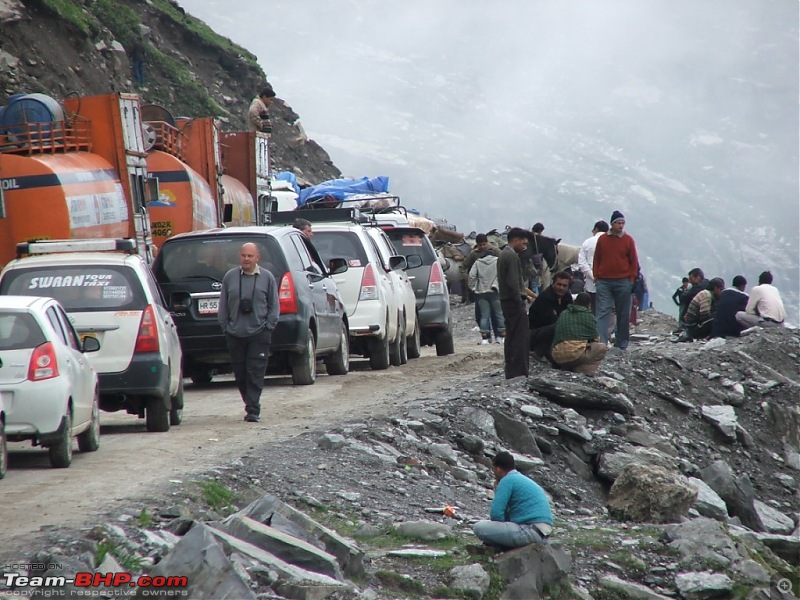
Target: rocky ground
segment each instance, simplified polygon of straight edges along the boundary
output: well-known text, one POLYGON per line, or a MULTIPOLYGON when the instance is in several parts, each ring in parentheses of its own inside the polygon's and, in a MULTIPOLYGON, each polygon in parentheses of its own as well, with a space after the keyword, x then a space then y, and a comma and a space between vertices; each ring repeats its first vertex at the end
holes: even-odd
MULTIPOLYGON (((114 508, 103 523, 90 523, 82 530, 53 530, 49 548, 20 548, 20 561, 61 563, 79 570, 76 560, 104 572, 119 566, 135 574, 161 568, 168 575, 186 574, 187 531, 193 522, 217 523, 230 534, 246 513, 261 521, 274 514, 290 515, 273 526, 288 533, 302 519, 288 508, 242 508, 268 494, 356 544, 348 550, 364 571, 340 559, 330 573, 343 587, 287 586, 280 568, 259 562, 228 540, 222 545, 231 559, 227 595, 207 581, 187 597, 330 598, 525 598, 792 597, 800 591, 800 453, 800 412, 798 404, 800 336, 796 330, 757 330, 742 338, 689 344, 670 342, 673 319, 652 311, 642 313, 636 341, 626 353, 610 355, 594 380, 535 364, 530 378, 507 381, 502 377, 502 349, 486 354, 481 368, 467 384, 452 385, 445 372, 427 396, 402 403, 393 418, 363 418, 250 449, 240 458, 189 481, 174 480, 150 496, 114 508), (515 553, 495 556, 476 549, 470 523, 487 515, 492 493, 490 457, 503 448, 516 454, 519 468, 540 483, 552 498, 557 523, 545 558, 515 553), (509 566, 515 560, 526 566, 543 559, 552 579, 512 589, 529 574, 509 566), (455 507, 454 519, 425 510, 448 505, 455 507)), ((471 306, 456 309, 456 336, 475 339, 471 306)), ((207 549, 212 529, 194 526, 190 532, 207 549)), ((335 554, 317 532, 301 536, 335 554)), ((213 571, 205 554, 203 573, 213 571)))

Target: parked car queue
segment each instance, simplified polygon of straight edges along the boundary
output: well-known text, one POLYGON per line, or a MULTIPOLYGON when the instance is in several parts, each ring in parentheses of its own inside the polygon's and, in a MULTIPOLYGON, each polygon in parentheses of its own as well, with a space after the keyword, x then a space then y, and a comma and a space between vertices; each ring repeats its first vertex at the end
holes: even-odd
POLYGON ((432 247, 422 231, 404 231, 405 237, 391 239, 391 228, 338 216, 316 225, 317 236, 313 241, 292 227, 280 225, 216 229, 177 235, 165 242, 151 270, 133 250, 131 240, 88 240, 48 241, 19 245, 19 258, 8 263, 0 275, 0 478, 6 473, 7 441, 27 441, 47 449, 52 467, 68 467, 72 458, 72 439, 77 436, 80 451, 95 451, 99 446, 99 412, 124 410, 145 420, 147 431, 165 431, 182 421, 184 376, 199 384, 231 370, 226 345, 215 316, 224 273, 238 265, 238 252, 244 242, 256 242, 261 255, 260 266, 271 271, 279 285, 280 317, 272 338, 270 373, 290 373, 294 384, 307 385, 317 380, 317 363, 322 360, 329 375, 344 375, 349 371, 351 353, 366 357, 375 371, 419 357, 421 344, 435 344, 439 355, 452 353, 452 329, 446 285, 432 247), (427 274, 427 284, 416 281, 415 271, 427 274), (431 320, 433 305, 442 307, 431 320), (28 398, 48 398, 35 403, 28 398))

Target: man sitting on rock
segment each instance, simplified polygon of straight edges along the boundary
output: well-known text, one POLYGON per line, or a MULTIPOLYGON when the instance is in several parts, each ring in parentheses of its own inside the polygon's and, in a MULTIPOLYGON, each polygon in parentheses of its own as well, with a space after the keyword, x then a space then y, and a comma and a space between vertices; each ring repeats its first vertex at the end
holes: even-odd
POLYGON ((773 277, 770 271, 764 271, 759 276, 759 284, 752 289, 745 310, 736 313, 735 319, 745 328, 756 326, 767 327, 783 327, 786 314, 779 291, 776 287, 772 285, 773 277))
POLYGON ((529 309, 528 317, 530 330, 530 349, 536 360, 546 357, 552 364, 553 362, 550 352, 555 332, 556 324, 560 314, 572 303, 572 297, 569 291, 571 276, 565 271, 555 273, 553 283, 538 296, 529 309))
POLYGON ((676 341, 690 341, 710 337, 716 307, 715 304, 725 286, 724 280, 720 278, 715 278, 710 281, 707 289, 699 291, 692 299, 684 316, 684 332, 676 341))
POLYGON ((486 544, 504 550, 521 547, 534 543, 545 543, 551 533, 553 521, 552 512, 545 492, 538 484, 516 470, 513 456, 507 452, 500 452, 493 458, 493 470, 495 477, 495 496, 490 509, 490 520, 480 520, 473 526, 473 533, 486 544))
POLYGON ((599 335, 594 317, 591 312, 591 297, 589 293, 583 292, 578 294, 573 302, 560 315, 557 321, 551 354, 554 359, 562 369, 580 373, 593 377, 608 350, 607 345, 599 342, 599 335))
POLYGON ((733 278, 732 287, 723 290, 716 304, 716 313, 712 323, 712 337, 737 337, 744 328, 736 319, 736 313, 745 310, 748 300, 748 296, 745 292, 747 282, 744 276, 737 275, 733 278))

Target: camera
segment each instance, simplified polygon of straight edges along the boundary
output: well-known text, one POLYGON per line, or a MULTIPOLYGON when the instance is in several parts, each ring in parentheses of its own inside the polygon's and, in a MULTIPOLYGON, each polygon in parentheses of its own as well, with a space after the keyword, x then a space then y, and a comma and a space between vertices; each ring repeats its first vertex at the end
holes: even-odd
POLYGON ((251 299, 244 298, 246 299, 241 299, 239 305, 239 309, 240 313, 245 315, 253 313, 253 303, 251 299))

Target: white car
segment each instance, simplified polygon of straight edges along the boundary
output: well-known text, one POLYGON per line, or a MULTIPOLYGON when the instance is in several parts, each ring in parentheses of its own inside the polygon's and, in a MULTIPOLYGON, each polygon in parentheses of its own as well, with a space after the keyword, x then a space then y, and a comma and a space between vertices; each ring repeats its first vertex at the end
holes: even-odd
POLYGON ((406 320, 403 296, 398 293, 390 273, 393 269, 403 269, 406 264, 405 257, 391 256, 387 264, 381 256, 377 242, 367 231, 367 227, 355 222, 328 223, 315 220, 313 211, 308 211, 313 224, 312 242, 325 262, 335 257, 346 258, 349 267, 346 272, 332 276, 339 289, 347 312, 350 335, 350 352, 368 357, 372 370, 382 370, 388 368, 390 364, 401 365, 406 337, 403 324, 406 320))
MULTIPOLYGON (((0 400, 5 419, 5 437, 11 441, 31 440, 33 444, 48 448, 51 466, 59 468, 68 467, 72 460, 73 437, 77 435, 79 450, 90 452, 99 449, 100 438, 98 377, 84 352, 97 352, 101 346, 95 338, 82 344, 63 308, 54 299, 28 296, 0 296, 0 400)), ((6 454, 3 450, 3 468, 6 454)))
POLYGON ((381 228, 375 227, 367 227, 367 233, 375 242, 385 270, 391 279, 394 292, 398 297, 401 308, 400 332, 399 336, 402 341, 399 351, 399 364, 405 364, 409 358, 419 358, 421 350, 420 331, 416 307, 416 298, 410 279, 405 269, 410 265, 406 264, 392 269, 390 263, 395 256, 402 256, 396 250, 392 242, 381 228))
POLYGON ((96 338, 100 343, 101 349, 88 357, 98 374, 100 386, 100 409, 107 411, 124 410, 146 420, 147 431, 167 431, 182 421, 183 401, 182 355, 176 327, 147 264, 140 256, 133 254, 132 240, 90 240, 46 241, 18 245, 18 252, 29 255, 9 262, 0 275, 0 295, 31 295, 55 297, 63 306, 81 339, 96 338))

